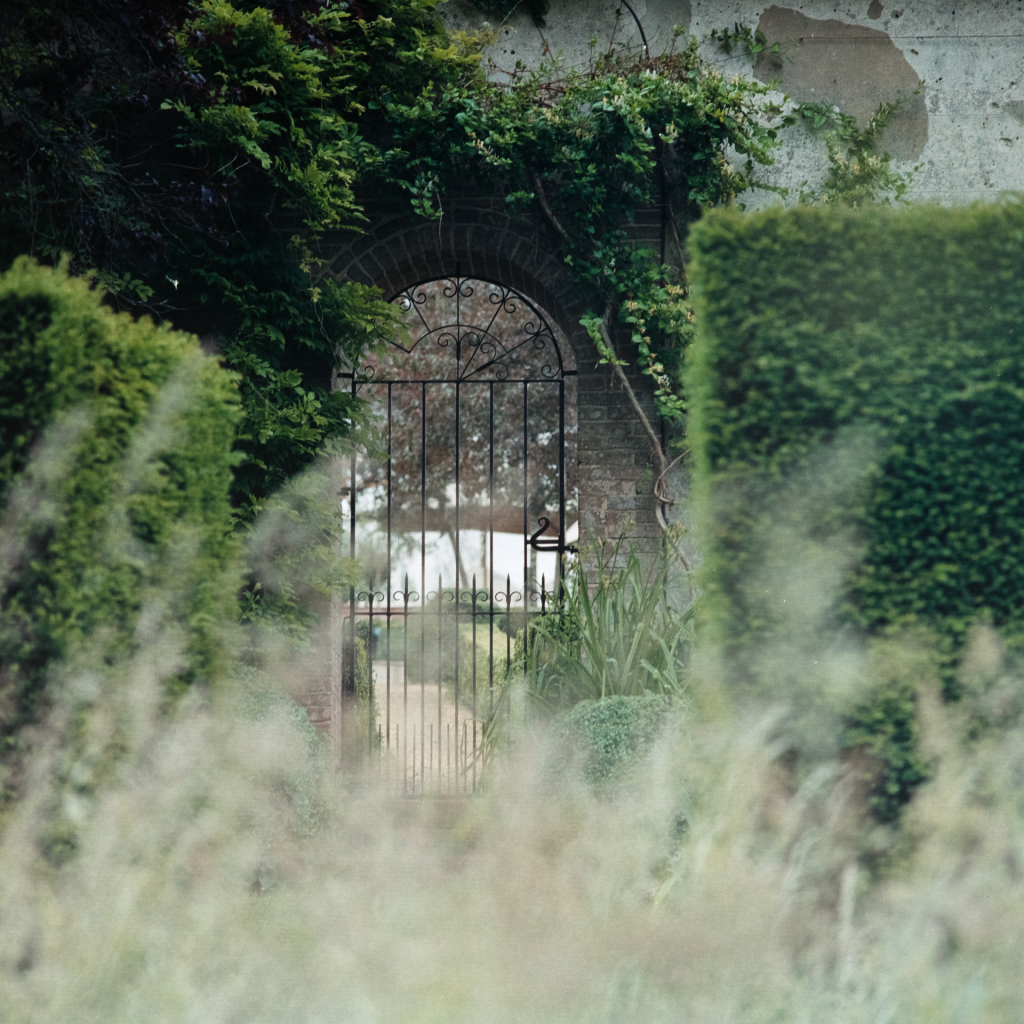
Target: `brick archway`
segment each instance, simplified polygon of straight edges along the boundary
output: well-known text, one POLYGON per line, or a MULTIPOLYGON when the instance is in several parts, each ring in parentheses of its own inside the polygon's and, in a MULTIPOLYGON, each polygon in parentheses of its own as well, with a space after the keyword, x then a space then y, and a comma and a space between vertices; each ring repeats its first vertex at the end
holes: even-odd
MULTIPOLYGON (((581 542, 585 545, 597 539, 623 537, 640 552, 653 552, 660 543, 649 469, 651 457, 643 427, 606 367, 598 366, 598 353, 579 321, 588 309, 564 262, 555 255, 545 228, 527 219, 508 217, 499 199, 469 197, 446 203, 440 222, 400 213, 372 201, 365 204, 372 228, 357 236, 345 231, 326 235, 319 245, 324 274, 381 288, 388 299, 420 281, 459 274, 511 286, 544 310, 571 345, 578 370, 578 492, 581 542)), ((633 385, 653 422, 657 418, 646 380, 637 373, 633 385)), ((655 241, 643 237, 643 225, 633 232, 640 241, 655 241)), ((621 338, 622 352, 629 339, 621 338)), ((649 227, 656 230, 656 218, 649 227)))

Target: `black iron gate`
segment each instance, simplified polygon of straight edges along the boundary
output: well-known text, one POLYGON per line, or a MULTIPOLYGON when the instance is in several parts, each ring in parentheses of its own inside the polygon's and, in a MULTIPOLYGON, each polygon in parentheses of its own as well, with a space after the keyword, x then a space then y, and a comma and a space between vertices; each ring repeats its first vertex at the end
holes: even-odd
POLYGON ((516 641, 528 635, 525 625, 559 591, 576 518, 576 369, 544 313, 513 289, 477 279, 454 277, 423 282, 395 297, 409 330, 342 380, 354 393, 369 400, 381 427, 379 457, 352 457, 348 473, 350 555, 363 565, 363 585, 351 590, 336 622, 341 646, 339 717, 336 738, 352 754, 370 750, 403 793, 457 793, 476 787, 483 734, 503 685, 514 672, 516 641))

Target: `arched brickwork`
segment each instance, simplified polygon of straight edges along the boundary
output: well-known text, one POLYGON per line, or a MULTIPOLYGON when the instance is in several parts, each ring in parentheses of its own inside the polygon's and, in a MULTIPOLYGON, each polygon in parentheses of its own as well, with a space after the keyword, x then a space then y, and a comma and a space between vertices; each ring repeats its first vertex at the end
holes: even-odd
MULTIPOLYGON (((598 365, 598 355, 580 320, 587 308, 565 263, 555 256, 545 227, 527 219, 507 217, 500 199, 466 197, 447 205, 439 222, 364 203, 372 226, 360 235, 340 231, 323 237, 318 248, 324 274, 379 287, 389 298, 418 282, 455 274, 480 278, 513 287, 542 308, 570 341, 578 370, 579 496, 582 542, 622 536, 640 551, 652 552, 659 542, 650 470, 651 454, 641 424, 607 368, 598 365)), ((645 378, 636 375, 634 386, 653 422, 656 418, 645 378)))

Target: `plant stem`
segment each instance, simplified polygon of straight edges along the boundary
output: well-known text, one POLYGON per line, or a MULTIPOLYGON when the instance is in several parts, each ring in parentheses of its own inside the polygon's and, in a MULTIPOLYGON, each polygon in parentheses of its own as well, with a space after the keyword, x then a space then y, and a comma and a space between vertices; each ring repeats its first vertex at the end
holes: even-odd
POLYGON ((668 530, 668 523, 665 518, 664 507, 674 505, 674 500, 667 494, 665 478, 670 466, 660 440, 639 402, 617 356, 608 323, 615 302, 611 298, 606 305, 599 327, 603 342, 613 357, 610 361, 613 371, 618 378, 647 435, 658 472, 653 489, 656 500, 655 513, 657 523, 663 532, 668 530))
POLYGON ((534 171, 531 177, 537 199, 542 211, 552 227, 560 237, 564 244, 571 247, 571 241, 567 233, 550 206, 544 189, 538 174, 534 171))

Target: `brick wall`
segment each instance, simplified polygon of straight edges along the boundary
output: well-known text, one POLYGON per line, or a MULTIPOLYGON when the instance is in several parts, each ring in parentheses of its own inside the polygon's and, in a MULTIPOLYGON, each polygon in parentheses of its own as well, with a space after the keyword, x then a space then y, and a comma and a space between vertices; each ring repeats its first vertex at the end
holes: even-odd
MULTIPOLYGON (((658 550, 661 535, 655 516, 651 451, 642 424, 607 366, 599 366, 595 346, 579 321, 588 308, 563 261, 555 255, 556 243, 545 224, 525 217, 508 217, 502 200, 469 192, 446 201, 441 221, 429 221, 375 200, 372 196, 359 196, 371 223, 365 232, 333 232, 320 241, 323 274, 380 287, 388 299, 423 281, 454 275, 480 278, 516 289, 541 308, 570 350, 569 359, 578 372, 578 491, 581 540, 585 549, 600 540, 624 537, 626 545, 650 555, 658 550)), ((324 643, 323 674, 301 698, 315 727, 331 732, 334 751, 343 750, 340 721, 342 714, 340 621, 343 613, 339 605, 332 617, 330 641, 324 643)), ((627 230, 633 242, 661 251, 662 221, 659 209, 641 211, 627 230)), ((647 379, 635 371, 626 370, 649 419, 659 425, 647 379)), ((616 339, 620 353, 628 353, 629 337, 622 332, 616 339)), ((281 223, 283 231, 295 226, 281 223)))
MULTIPOLYGON (((587 308, 564 263, 554 253, 555 246, 545 225, 529 219, 508 217, 501 199, 468 193, 447 201, 441 221, 430 221, 363 198, 372 228, 364 233, 338 232, 327 236, 321 244, 324 272, 341 279, 376 285, 390 298, 416 283, 458 273, 514 287, 541 308, 569 342, 578 372, 579 484, 581 535, 585 543, 598 538, 614 538, 622 534, 641 551, 655 551, 660 533, 655 518, 649 445, 641 423, 608 368, 597 366, 598 357, 592 342, 579 323, 587 308)), ((659 249, 661 242, 661 215, 657 209, 641 211, 628 231, 635 242, 659 249)), ((646 377, 633 373, 630 380, 652 422, 658 422, 646 377)), ((621 352, 627 352, 628 335, 617 339, 621 352)))

